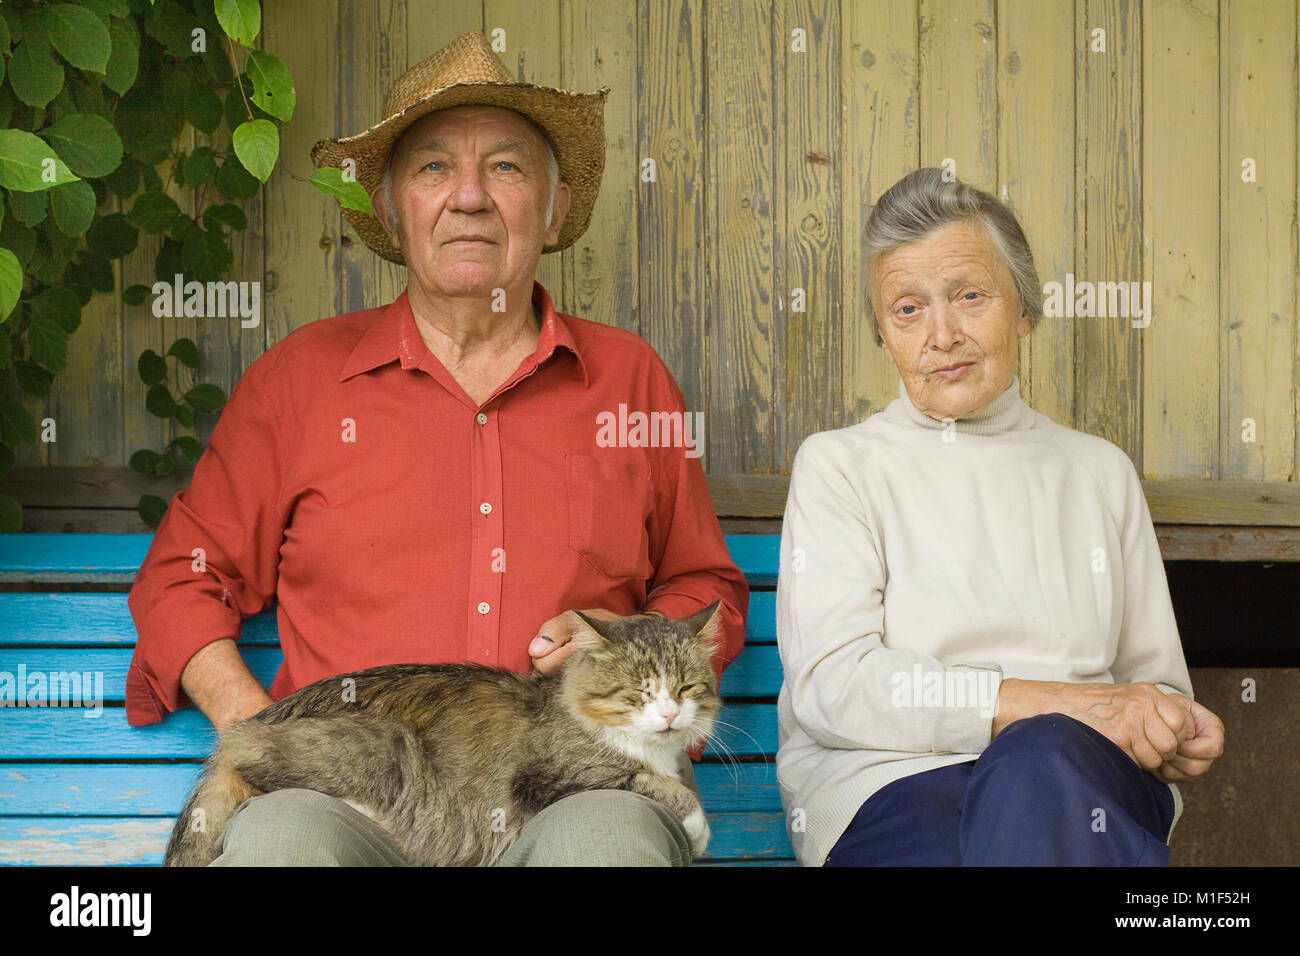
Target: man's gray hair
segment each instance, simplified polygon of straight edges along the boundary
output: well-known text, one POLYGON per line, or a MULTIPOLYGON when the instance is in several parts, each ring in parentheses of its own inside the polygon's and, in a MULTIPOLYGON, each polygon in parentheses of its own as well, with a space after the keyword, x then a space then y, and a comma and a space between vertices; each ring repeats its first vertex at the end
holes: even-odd
MULTIPOLYGON (((549 197, 545 216, 548 229, 552 221, 554 201, 559 181, 559 172, 558 163, 550 139, 536 124, 532 124, 541 137, 545 145, 548 169, 549 197)), ((382 183, 384 198, 395 228, 399 225, 398 211, 393 198, 392 173, 392 158, 396 153, 402 137, 399 137, 390 151, 385 167, 382 183)))
POLYGON ((974 219, 983 223, 992 242, 1001 255, 1011 275, 1022 312, 1029 317, 1032 329, 1043 315, 1042 294, 1031 250, 1019 222, 1008 206, 991 194, 956 180, 946 181, 944 170, 927 166, 910 173, 887 190, 879 199, 864 230, 863 245, 867 282, 866 309, 875 343, 884 346, 870 288, 871 268, 878 258, 906 243, 922 239, 931 232, 950 224, 974 219))

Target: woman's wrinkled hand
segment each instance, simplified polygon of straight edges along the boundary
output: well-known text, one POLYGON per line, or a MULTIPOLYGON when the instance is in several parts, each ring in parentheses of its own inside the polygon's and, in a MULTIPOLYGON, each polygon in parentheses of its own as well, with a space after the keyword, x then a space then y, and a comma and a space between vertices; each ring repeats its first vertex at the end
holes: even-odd
POLYGON ((1105 736, 1144 769, 1169 782, 1187 779, 1204 773, 1223 751, 1224 731, 1222 721, 1208 709, 1180 694, 1167 694, 1148 681, 1128 684, 1052 682, 1006 679, 999 688, 998 711, 993 720, 993 737, 1015 720, 1043 713, 1060 713, 1078 720, 1105 736))

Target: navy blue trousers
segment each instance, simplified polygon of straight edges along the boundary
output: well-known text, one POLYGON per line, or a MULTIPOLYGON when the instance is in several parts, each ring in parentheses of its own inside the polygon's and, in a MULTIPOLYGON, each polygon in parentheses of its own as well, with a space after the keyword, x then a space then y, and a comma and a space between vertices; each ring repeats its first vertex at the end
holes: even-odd
POLYGON ((1146 771, 1106 737, 1077 720, 1057 713, 1016 720, 994 739, 977 760, 915 774, 890 783, 869 797, 827 857, 826 866, 908 865, 913 866, 1168 866, 1169 848, 1165 841, 1173 821, 1174 801, 1168 786, 1146 771))

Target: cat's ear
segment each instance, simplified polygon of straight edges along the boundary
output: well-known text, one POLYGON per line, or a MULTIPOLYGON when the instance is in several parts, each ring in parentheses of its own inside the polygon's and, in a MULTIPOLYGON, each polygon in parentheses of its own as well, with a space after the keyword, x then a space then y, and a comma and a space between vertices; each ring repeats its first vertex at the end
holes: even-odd
POLYGON ((570 639, 570 643, 580 649, 590 652, 598 651, 608 648, 609 640, 602 630, 603 622, 598 621, 584 614, 580 611, 575 610, 574 613, 580 618, 584 625, 575 631, 570 639))
POLYGON ((712 604, 683 621, 684 625, 713 653, 719 648, 722 642, 721 624, 722 620, 722 603, 719 599, 712 604))

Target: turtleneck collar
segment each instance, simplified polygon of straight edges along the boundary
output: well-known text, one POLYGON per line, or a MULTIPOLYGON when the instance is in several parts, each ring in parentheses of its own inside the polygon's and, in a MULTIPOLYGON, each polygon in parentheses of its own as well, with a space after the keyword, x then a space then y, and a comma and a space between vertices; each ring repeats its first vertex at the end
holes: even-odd
MULTIPOLYGON (((1011 383, 992 403, 975 415, 956 419, 954 426, 958 434, 993 435, 1034 428, 1036 414, 1020 398, 1018 376, 1013 376, 1011 383)), ((899 399, 890 403, 883 413, 898 424, 907 424, 938 430, 948 427, 944 421, 935 419, 917 409, 911 401, 901 377, 899 383, 899 399)))

